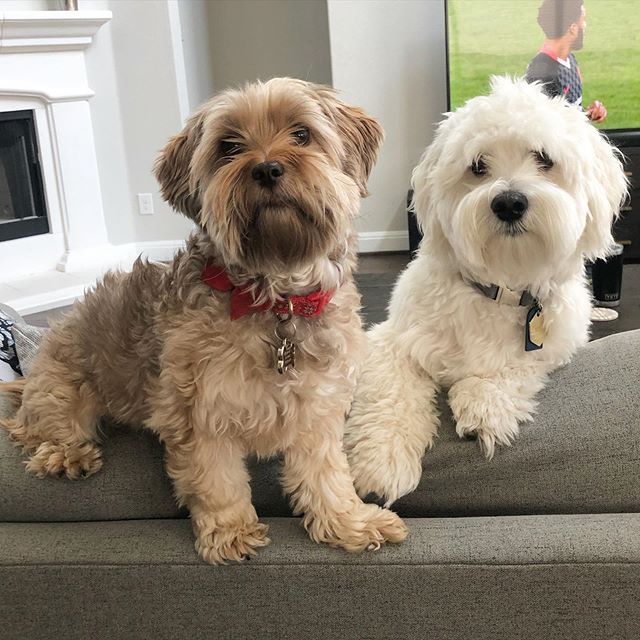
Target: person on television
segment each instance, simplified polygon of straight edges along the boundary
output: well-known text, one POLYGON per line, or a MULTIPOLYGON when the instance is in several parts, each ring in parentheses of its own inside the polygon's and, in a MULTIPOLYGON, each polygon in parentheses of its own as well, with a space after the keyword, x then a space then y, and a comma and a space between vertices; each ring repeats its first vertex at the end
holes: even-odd
MULTIPOLYGON (((543 83, 545 92, 551 96, 563 95, 568 102, 582 108, 582 75, 576 59, 572 51, 582 50, 586 23, 586 11, 582 0, 544 0, 538 11, 538 22, 546 37, 538 54, 533 58, 528 66, 525 77, 529 82, 538 81, 543 83)), ((603 122, 607 115, 607 110, 601 102, 596 100, 586 110, 588 117, 595 123, 603 122)))

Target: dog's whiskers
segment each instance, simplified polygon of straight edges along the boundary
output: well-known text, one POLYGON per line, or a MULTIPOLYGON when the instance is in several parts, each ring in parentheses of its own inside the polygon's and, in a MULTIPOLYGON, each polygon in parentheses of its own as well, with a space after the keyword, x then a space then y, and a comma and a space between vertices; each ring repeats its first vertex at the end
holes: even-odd
POLYGON ((522 221, 519 220, 511 223, 508 223, 502 227, 504 233, 510 237, 516 237, 521 235, 527 232, 527 228, 522 221))

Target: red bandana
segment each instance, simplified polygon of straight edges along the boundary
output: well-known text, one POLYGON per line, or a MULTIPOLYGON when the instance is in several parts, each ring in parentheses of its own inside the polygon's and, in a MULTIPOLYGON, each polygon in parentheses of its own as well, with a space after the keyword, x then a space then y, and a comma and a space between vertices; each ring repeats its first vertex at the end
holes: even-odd
POLYGON ((235 286, 231 281, 224 267, 207 263, 201 274, 201 280, 216 291, 231 292, 230 305, 230 316, 233 321, 245 315, 272 310, 276 314, 287 315, 291 305, 294 315, 306 317, 311 317, 320 315, 333 296, 335 290, 325 291, 318 290, 303 296, 290 296, 286 299, 272 303, 268 301, 261 304, 255 304, 254 296, 252 291, 235 286))

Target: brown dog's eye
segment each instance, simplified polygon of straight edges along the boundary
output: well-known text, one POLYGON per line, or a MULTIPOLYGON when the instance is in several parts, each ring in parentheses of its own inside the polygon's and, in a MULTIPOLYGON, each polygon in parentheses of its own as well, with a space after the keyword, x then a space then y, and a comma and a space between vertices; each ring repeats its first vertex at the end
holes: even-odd
POLYGON ((310 137, 309 130, 305 127, 301 127, 295 130, 292 134, 293 140, 294 138, 295 143, 301 146, 308 144, 310 137))
POLYGON ((234 140, 222 140, 220 143, 220 147, 221 155, 226 158, 230 158, 238 154, 242 149, 242 145, 238 142, 234 140))
POLYGON ((551 169, 554 165, 553 161, 550 158, 546 153, 547 152, 543 151, 538 151, 534 152, 535 159, 541 169, 546 170, 544 171, 551 169))
POLYGON ((473 174, 477 176, 481 176, 486 175, 488 168, 482 156, 477 157, 472 163, 470 168, 473 174))

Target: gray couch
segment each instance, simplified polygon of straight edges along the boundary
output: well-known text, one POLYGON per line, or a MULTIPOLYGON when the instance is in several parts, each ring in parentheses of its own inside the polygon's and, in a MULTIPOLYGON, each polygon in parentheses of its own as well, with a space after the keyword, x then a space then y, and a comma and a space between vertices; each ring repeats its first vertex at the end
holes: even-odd
POLYGON ((442 403, 443 423, 436 446, 427 457, 419 490, 394 505, 411 527, 406 543, 357 556, 312 543, 291 514, 279 488, 277 461, 252 465, 254 501, 261 517, 270 524, 272 544, 245 565, 210 567, 197 558, 187 515, 176 507, 162 465, 162 449, 151 434, 106 424, 103 468, 98 474, 84 481, 38 480, 24 473, 21 455, 0 432, 0 637, 5 640, 134 638, 155 639, 327 638, 532 639, 630 639, 640 637, 640 401, 638 393, 640 330, 592 342, 566 369, 557 372, 541 396, 539 413, 512 448, 500 449, 493 461, 485 461, 473 442, 460 441, 455 435, 449 411, 442 403))

